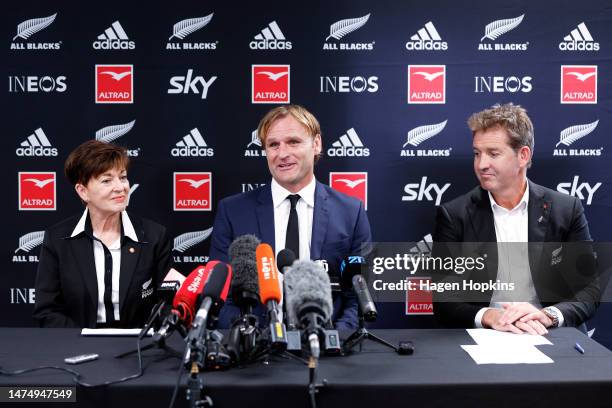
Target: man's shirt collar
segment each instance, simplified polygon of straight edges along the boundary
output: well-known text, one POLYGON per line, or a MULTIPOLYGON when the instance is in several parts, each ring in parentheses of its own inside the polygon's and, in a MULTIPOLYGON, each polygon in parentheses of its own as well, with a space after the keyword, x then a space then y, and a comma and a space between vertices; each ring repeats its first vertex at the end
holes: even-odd
MULTIPOLYGON (((273 178, 271 184, 271 188, 273 203, 274 208, 277 208, 285 199, 286 201, 287 196, 293 194, 289 191, 283 187, 273 178)), ((296 194, 300 195, 301 199, 303 199, 308 206, 314 207, 314 201, 316 185, 316 179, 313 175, 311 182, 298 192, 296 194)))
POLYGON ((493 211, 504 211, 508 213, 514 212, 519 209, 526 210, 528 205, 529 199, 529 183, 527 180, 527 185, 524 193, 519 202, 513 209, 509 210, 497 204, 494 198, 491 193, 487 191, 493 211))

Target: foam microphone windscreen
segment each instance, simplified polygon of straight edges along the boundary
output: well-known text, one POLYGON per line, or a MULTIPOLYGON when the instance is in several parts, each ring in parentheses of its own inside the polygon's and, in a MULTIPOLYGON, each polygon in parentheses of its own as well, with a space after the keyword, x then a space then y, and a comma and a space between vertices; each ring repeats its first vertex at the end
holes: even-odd
POLYGON ((257 246, 256 255, 258 274, 259 289, 261 302, 265 304, 272 300, 280 303, 282 297, 278 275, 275 263, 274 254, 273 250, 270 245, 266 243, 262 243, 257 246))
POLYGON ((257 295, 259 292, 256 253, 256 247, 260 244, 260 240, 255 235, 244 235, 235 239, 230 246, 228 251, 230 261, 233 271, 233 275, 231 285, 231 289, 234 300, 238 302, 237 296, 240 297, 243 292, 249 292, 257 295))
POLYGON ((298 320, 306 305, 312 307, 314 305, 325 322, 329 321, 333 310, 333 304, 329 277, 323 267, 313 261, 307 260, 297 260, 293 264, 284 274, 286 294, 287 310, 291 318, 298 320))
POLYGON ((295 254, 292 250, 285 248, 278 253, 276 261, 277 263, 277 267, 280 272, 284 272, 284 268, 292 266, 296 259, 297 259, 295 254))

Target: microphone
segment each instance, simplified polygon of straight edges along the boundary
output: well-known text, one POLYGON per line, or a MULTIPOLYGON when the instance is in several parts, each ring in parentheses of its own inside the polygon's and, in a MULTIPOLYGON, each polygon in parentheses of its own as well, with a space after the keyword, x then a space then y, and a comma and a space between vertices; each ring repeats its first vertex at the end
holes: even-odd
POLYGON ((352 287, 357 297, 360 310, 365 321, 370 322, 375 321, 377 317, 377 310, 372 298, 366 281, 361 274, 362 270, 367 267, 367 263, 364 257, 360 256, 347 256, 342 261, 340 266, 341 280, 340 282, 342 290, 348 290, 352 287))
POLYGON ((176 293, 172 302, 172 309, 168 311, 161 323, 159 328, 153 335, 152 341, 157 344, 162 345, 165 340, 177 327, 184 338, 185 334, 184 326, 187 330, 191 325, 195 309, 198 305, 198 296, 202 290, 205 282, 208 276, 208 272, 204 266, 197 266, 187 277, 176 293))
POLYGON ((259 334, 257 317, 253 313, 253 309, 260 303, 256 252, 257 247, 261 242, 255 235, 242 235, 234 240, 230 246, 228 252, 230 260, 234 273, 231 284, 232 298, 234 302, 240 309, 240 317, 233 322, 230 331, 226 348, 234 363, 239 363, 250 358, 256 346, 259 334))
POLYGON ((323 268, 312 261, 302 261, 298 260, 285 272, 285 279, 287 294, 287 306, 288 314, 298 321, 300 326, 304 331, 304 336, 309 344, 311 356, 317 359, 320 354, 319 335, 323 333, 325 325, 329 322, 333 309, 333 305, 329 277, 323 268))
POLYGON ((358 299, 359 307, 363 316, 364 320, 368 322, 372 322, 376 320, 377 316, 377 310, 370 293, 367 284, 366 280, 360 275, 354 275, 352 279, 353 288, 356 294, 358 299))
POLYGON ((207 265, 206 270, 209 271, 208 277, 201 295, 202 300, 188 335, 188 341, 195 339, 202 339, 207 321, 209 316, 209 312, 216 313, 222 307, 228 292, 232 274, 231 267, 224 263, 216 261, 212 261, 207 265))
POLYGON ((164 280, 157 288, 157 296, 159 299, 156 305, 152 309, 149 316, 138 337, 142 340, 152 327, 154 332, 157 332, 164 323, 164 321, 171 311, 172 300, 180 287, 180 283, 177 281, 164 280))
POLYGON ((199 266, 190 273, 181 286, 174 299, 173 303, 173 307, 186 328, 190 328, 193 318, 195 309, 199 306, 199 300, 198 298, 203 289, 211 269, 213 268, 218 261, 211 261, 205 266, 199 266))
POLYGON ((208 277, 201 295, 202 300, 186 339, 188 345, 185 357, 185 364, 194 363, 201 369, 204 367, 204 362, 206 355, 205 345, 204 343, 208 318, 215 315, 220 309, 225 301, 228 292, 232 274, 231 267, 225 263, 214 261, 207 264, 208 277))
POLYGON ((279 303, 282 299, 282 295, 279 282, 278 272, 275 265, 274 254, 273 250, 269 244, 264 243, 257 245, 256 254, 260 293, 261 302, 267 306, 268 310, 271 348, 276 351, 284 351, 287 347, 287 343, 286 330, 285 326, 279 318, 279 303))
POLYGON ((277 266, 278 270, 285 274, 287 268, 291 267, 297 258, 294 252, 290 249, 285 248, 278 253, 276 258, 277 266))
POLYGON ((235 239, 230 246, 228 252, 231 265, 234 271, 231 284, 232 296, 235 303, 240 307, 243 314, 250 314, 253 308, 259 304, 259 293, 256 251, 258 245, 260 244, 260 240, 254 235, 244 235, 235 239))
MULTIPOLYGON (((284 274, 293 264, 297 258, 295 254, 292 250, 285 248, 278 253, 276 259, 277 265, 277 269, 284 274)), ((287 333, 289 342, 295 338, 296 333, 294 331, 296 327, 297 323, 292 318, 287 311, 286 301, 283 301, 283 307, 284 315, 287 322, 287 327, 290 331, 287 333)), ((293 340, 294 345, 293 350, 296 346, 301 349, 301 345, 296 344, 293 340)), ((284 282, 284 276, 283 279, 283 287, 285 287, 284 282)), ((285 288, 284 293, 288 292, 285 288)), ((297 334, 299 337, 299 332, 297 334)))

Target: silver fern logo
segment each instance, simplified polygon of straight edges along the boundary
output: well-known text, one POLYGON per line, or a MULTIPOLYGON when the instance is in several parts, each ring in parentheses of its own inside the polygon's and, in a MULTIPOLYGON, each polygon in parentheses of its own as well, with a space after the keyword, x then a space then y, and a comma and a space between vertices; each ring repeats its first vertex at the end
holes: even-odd
POLYGON ((55 20, 57 13, 46 17, 35 18, 24 21, 17 26, 16 35, 13 37, 10 49, 15 50, 59 50, 62 42, 49 42, 51 43, 33 42, 29 41, 32 36, 50 26, 55 20))
POLYGON ((599 119, 591 123, 582 124, 571 126, 565 129, 560 132, 560 139, 553 151, 553 156, 576 156, 580 157, 591 156, 602 156, 603 147, 595 148, 572 148, 568 149, 572 144, 590 134, 598 127, 599 119))
POLYGON ((512 30, 518 26, 523 20, 524 14, 518 17, 509 19, 497 20, 493 22, 488 24, 485 28, 485 34, 480 41, 482 41, 487 38, 494 41, 500 36, 512 30))
POLYGON ((448 120, 443 120, 445 121, 435 124, 419 126, 410 130, 407 134, 406 140, 402 146, 401 157, 449 157, 453 148, 439 149, 413 149, 428 140, 441 133, 445 128, 448 120))
POLYGON ((370 13, 361 17, 345 19, 333 23, 330 27, 329 33, 326 37, 325 42, 323 45, 323 50, 373 50, 375 42, 373 41, 369 43, 344 43, 339 41, 349 34, 363 27, 368 21, 371 15, 370 13), (328 42, 331 40, 336 40, 336 42, 328 42))
POLYGON ((182 253, 188 249, 202 242, 208 238, 212 233, 213 228, 212 227, 205 230, 184 233, 174 238, 173 250, 182 253))
POLYGON ((347 19, 341 20, 335 23, 330 26, 330 33, 326 40, 327 41, 331 38, 336 38, 334 39, 339 40, 346 35, 357 30, 367 23, 370 16, 370 14, 365 15, 365 16, 358 18, 347 19))
MULTIPOLYGON (((130 132, 134 126, 136 120, 131 120, 133 121, 123 124, 107 126, 96 131, 95 135, 95 139, 103 142, 110 143, 130 132)), ((138 157, 140 153, 141 148, 139 147, 134 149, 127 149, 128 156, 133 157, 138 157)))
POLYGON ((251 132, 251 136, 250 141, 247 145, 244 154, 245 157, 265 157, 266 153, 263 147, 260 138, 259 140, 257 129, 256 129, 251 132))
POLYGON ((584 137, 594 131, 598 124, 599 120, 588 124, 578 125, 569 127, 563 130, 560 134, 560 140, 555 147, 557 147, 561 144, 569 146, 576 141, 584 137))
POLYGON ((529 42, 523 43, 493 43, 500 37, 518 27, 522 22, 525 16, 525 13, 517 17, 497 20, 490 23, 485 26, 484 34, 480 40, 480 43, 478 47, 479 50, 488 51, 523 51, 527 49, 529 42), (489 40, 488 42, 484 40, 489 40))
POLYGON ((20 251, 29 252, 36 247, 42 244, 44 236, 44 231, 36 231, 24 235, 19 238, 18 248, 13 252, 16 253, 20 251))
POLYGON ((13 42, 18 38, 25 40, 29 39, 29 37, 38 32, 44 29, 53 23, 58 13, 53 14, 53 15, 46 17, 30 19, 25 21, 21 23, 17 26, 17 34, 13 38, 13 42))
POLYGON ((212 13, 204 17, 187 19, 180 21, 173 26, 173 34, 170 36, 169 41, 176 37, 182 40, 183 39, 194 32, 199 30, 205 26, 210 22, 212 18, 214 13, 212 13))
POLYGON ((176 42, 179 40, 184 40, 185 38, 207 26, 212 20, 214 13, 201 17, 191 18, 182 20, 174 24, 172 30, 172 34, 169 38, 165 48, 168 50, 214 50, 218 47, 219 41, 203 43, 204 42, 176 42))
POLYGON ((133 127, 135 123, 135 119, 129 123, 109 126, 100 129, 96 131, 95 138, 96 140, 109 143, 119 138, 129 132, 133 127))
POLYGON ((445 127, 447 123, 447 119, 445 121, 437 124, 431 125, 420 126, 409 131, 407 135, 407 140, 402 147, 404 148, 409 145, 416 147, 421 143, 426 140, 440 133, 445 127))

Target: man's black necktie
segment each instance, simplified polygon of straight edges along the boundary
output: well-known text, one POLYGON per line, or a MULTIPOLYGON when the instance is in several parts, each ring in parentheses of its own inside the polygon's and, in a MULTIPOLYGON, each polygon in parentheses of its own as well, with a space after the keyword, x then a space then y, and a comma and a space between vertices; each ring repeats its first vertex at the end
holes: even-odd
POLYGON ((297 203, 300 198, 300 195, 289 195, 287 198, 289 199, 291 205, 287 227, 286 234, 286 243, 285 248, 292 250, 298 259, 300 254, 299 250, 300 248, 299 237, 299 223, 298 216, 296 208, 297 203))

